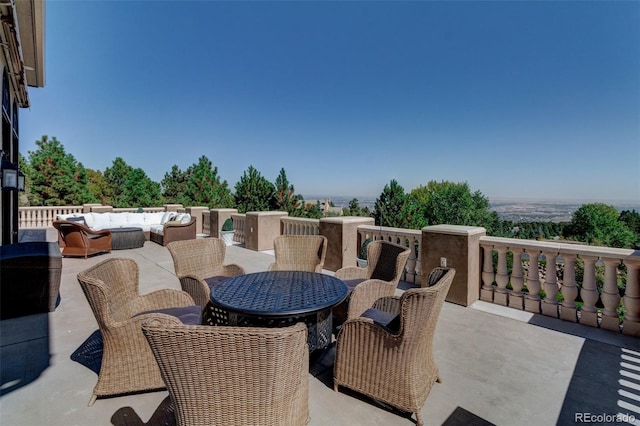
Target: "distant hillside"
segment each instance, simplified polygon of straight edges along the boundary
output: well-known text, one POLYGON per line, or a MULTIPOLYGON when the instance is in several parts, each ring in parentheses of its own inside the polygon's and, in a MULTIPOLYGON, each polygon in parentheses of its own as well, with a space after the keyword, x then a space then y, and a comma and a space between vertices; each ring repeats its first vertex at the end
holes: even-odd
MULTIPOLYGON (((567 222, 571 221, 573 212, 577 210, 583 204, 595 202, 596 201, 587 201, 583 202, 575 201, 568 202, 553 200, 539 200, 535 201, 519 200, 490 200, 490 206, 491 210, 496 211, 501 219, 516 222, 567 222)), ((354 197, 326 196, 305 196, 305 199, 319 199, 323 200, 327 197, 337 207, 347 207, 349 203, 353 198, 357 198, 361 207, 369 207, 372 211, 377 197, 354 197)), ((633 210, 640 211, 640 202, 636 203, 619 201, 617 202, 603 202, 615 206, 619 211, 626 210, 633 210)))

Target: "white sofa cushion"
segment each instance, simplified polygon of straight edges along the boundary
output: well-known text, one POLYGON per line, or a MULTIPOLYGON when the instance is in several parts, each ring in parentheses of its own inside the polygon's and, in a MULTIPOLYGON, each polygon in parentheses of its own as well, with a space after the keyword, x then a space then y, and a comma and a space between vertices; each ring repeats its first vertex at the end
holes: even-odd
POLYGON ((188 224, 191 220, 191 215, 187 213, 188 214, 184 214, 180 220, 182 224, 188 224))
POLYGON ((157 225, 150 225, 149 229, 152 233, 160 235, 164 235, 163 234, 164 225, 159 225, 159 224, 157 225))
POLYGON ((174 214, 174 212, 167 212, 163 213, 160 223, 162 225, 170 221, 171 218, 174 214))
POLYGON ((108 216, 109 222, 109 228, 113 228, 128 227, 131 222, 130 213, 122 212, 124 213, 110 213, 104 214, 108 216))
POLYGON ((92 229, 97 230, 109 229, 111 227, 111 222, 110 215, 113 213, 89 213, 93 219, 93 225, 89 225, 88 220, 87 223, 92 229))
POLYGON ((162 224, 162 220, 165 213, 163 212, 152 212, 150 213, 143 213, 143 223, 150 225, 158 224, 162 224))

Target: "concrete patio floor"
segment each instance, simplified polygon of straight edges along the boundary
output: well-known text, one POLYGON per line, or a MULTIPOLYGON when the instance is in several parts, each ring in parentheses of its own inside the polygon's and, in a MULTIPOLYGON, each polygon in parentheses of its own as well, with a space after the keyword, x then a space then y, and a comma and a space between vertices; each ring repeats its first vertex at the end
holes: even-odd
MULTIPOLYGON (((443 382, 435 385, 421 413, 427 425, 457 424, 536 425, 571 424, 590 415, 615 415, 619 413, 635 416, 634 424, 640 424, 640 343, 638 339, 503 308, 477 301, 472 307, 466 307, 445 303, 439 321, 434 344, 436 358, 443 382)), ((64 258, 61 288, 61 305, 52 313, 0 321, 0 333, 2 380, 0 391, 0 425, 66 425, 153 424, 150 419, 169 393, 162 391, 97 400, 93 406, 87 407, 97 376, 91 370, 70 359, 71 355, 98 326, 76 279, 77 273, 109 257, 125 257, 134 259, 140 267, 140 290, 145 293, 162 288, 180 288, 171 257, 166 248, 148 241, 143 248, 120 251, 85 259, 64 258)), ((310 425, 410 425, 416 422, 407 416, 347 390, 335 393, 332 386, 332 364, 333 350, 314 356, 310 371, 310 425)), ((273 260, 272 254, 247 250, 240 246, 227 247, 226 263, 239 263, 249 272, 264 271, 273 260)))

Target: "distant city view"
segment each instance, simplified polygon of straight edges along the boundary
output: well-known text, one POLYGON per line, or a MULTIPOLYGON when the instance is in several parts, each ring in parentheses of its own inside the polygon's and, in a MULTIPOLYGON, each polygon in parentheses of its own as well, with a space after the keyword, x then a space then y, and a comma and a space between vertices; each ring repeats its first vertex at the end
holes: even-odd
MULTIPOLYGON (((597 202, 592 200, 583 202, 577 201, 539 200, 532 201, 528 200, 490 199, 490 206, 491 210, 496 211, 501 219, 516 222, 567 222, 571 221, 573 212, 577 210, 581 205, 588 203, 597 202)), ((318 200, 322 201, 328 199, 337 207, 348 207, 349 202, 354 198, 358 199, 360 207, 369 207, 372 211, 377 197, 364 197, 324 196, 305 196, 305 200, 318 200)), ((627 210, 633 210, 640 211, 640 201, 635 203, 627 201, 601 201, 604 203, 613 206, 620 211, 627 210)))

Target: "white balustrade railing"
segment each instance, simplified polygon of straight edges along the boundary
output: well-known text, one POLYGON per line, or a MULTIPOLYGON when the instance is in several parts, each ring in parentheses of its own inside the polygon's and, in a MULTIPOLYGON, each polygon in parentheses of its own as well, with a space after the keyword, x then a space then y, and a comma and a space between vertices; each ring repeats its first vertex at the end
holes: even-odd
POLYGON ((367 225, 360 225, 358 228, 359 240, 362 242, 369 238, 373 240, 382 240, 387 241, 412 248, 402 279, 404 281, 420 285, 422 282, 421 262, 422 254, 421 238, 422 234, 421 230, 417 230, 367 225))
POLYGON ((619 332, 636 335, 640 329, 640 252, 629 249, 621 249, 562 243, 491 237, 481 237, 480 242, 483 256, 481 300, 552 317, 619 332), (577 266, 583 270, 581 281, 576 275, 577 266), (625 290, 622 298, 618 283, 625 290), (509 253, 513 261, 509 272, 509 253), (494 263, 494 252, 498 257, 494 263), (601 291, 597 286, 600 279, 601 291), (526 278, 522 273, 526 268, 526 278))
POLYGON ((245 235, 246 237, 245 231, 246 215, 244 214, 236 213, 231 215, 233 222, 235 233, 234 231, 234 236, 233 241, 240 243, 245 243, 245 235))
POLYGON ((294 217, 281 217, 282 229, 282 235, 319 235, 320 229, 319 223, 320 223, 319 219, 315 219, 294 217))
POLYGON ((83 213, 83 206, 38 206, 34 207, 20 207, 18 211, 18 228, 37 228, 52 227, 57 215, 79 213, 83 213))

